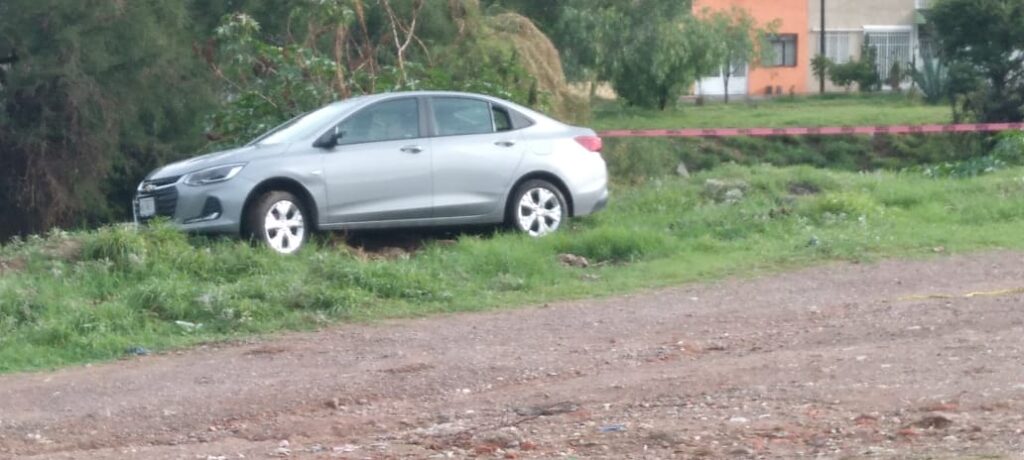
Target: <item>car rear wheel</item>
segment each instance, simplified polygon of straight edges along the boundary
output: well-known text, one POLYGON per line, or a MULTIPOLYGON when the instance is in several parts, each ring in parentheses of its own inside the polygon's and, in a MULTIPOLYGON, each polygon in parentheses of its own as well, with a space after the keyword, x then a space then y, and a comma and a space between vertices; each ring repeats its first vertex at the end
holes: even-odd
POLYGON ((565 198, 559 188, 544 180, 530 180, 520 185, 513 194, 511 216, 511 222, 517 230, 534 237, 540 237, 556 232, 568 218, 568 208, 565 198))
POLYGON ((255 201, 248 215, 249 220, 248 225, 253 238, 260 241, 273 251, 283 254, 292 254, 298 251, 308 240, 310 231, 306 219, 307 213, 301 200, 291 193, 280 191, 273 191, 265 194, 255 201))

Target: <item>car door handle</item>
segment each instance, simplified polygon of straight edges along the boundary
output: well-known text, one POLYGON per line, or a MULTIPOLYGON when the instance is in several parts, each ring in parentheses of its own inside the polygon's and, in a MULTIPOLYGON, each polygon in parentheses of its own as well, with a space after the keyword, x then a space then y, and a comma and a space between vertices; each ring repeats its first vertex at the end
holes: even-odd
POLYGON ((512 147, 516 145, 517 144, 513 141, 497 141, 499 142, 495 142, 495 145, 502 147, 512 147))
POLYGON ((422 147, 413 145, 414 146, 407 146, 400 149, 402 152, 412 154, 417 154, 422 153, 424 149, 422 147))

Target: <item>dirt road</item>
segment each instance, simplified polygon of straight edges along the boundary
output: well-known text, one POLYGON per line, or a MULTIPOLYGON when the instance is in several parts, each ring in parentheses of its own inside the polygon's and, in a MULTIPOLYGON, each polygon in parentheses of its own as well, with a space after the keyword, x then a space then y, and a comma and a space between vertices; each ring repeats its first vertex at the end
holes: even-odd
POLYGON ((766 277, 689 286, 602 300, 570 302, 517 310, 349 326, 246 344, 218 346, 55 372, 0 376, 0 458, 105 459, 368 458, 863 458, 1024 458, 1024 292, 1024 254, 1004 252, 868 265, 840 264, 766 277))

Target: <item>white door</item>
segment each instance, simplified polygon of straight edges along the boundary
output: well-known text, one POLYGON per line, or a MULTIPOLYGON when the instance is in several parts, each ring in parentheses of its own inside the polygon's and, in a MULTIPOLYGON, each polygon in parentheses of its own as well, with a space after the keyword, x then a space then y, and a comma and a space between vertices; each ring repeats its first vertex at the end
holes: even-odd
MULTIPOLYGON (((697 84, 697 95, 704 96, 724 96, 726 93, 726 81, 724 67, 717 74, 702 78, 697 84)), ((728 80, 728 91, 729 95, 746 95, 748 92, 748 82, 747 78, 748 68, 747 63, 733 63, 731 76, 728 80)))

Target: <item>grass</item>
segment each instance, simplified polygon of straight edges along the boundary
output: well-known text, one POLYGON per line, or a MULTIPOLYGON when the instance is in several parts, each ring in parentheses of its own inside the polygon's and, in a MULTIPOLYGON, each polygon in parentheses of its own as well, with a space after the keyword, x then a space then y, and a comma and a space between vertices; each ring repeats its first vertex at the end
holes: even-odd
POLYGON ((732 275, 744 275, 835 260, 869 260, 880 257, 929 255, 937 246, 951 252, 991 248, 1024 249, 1024 168, 1008 169, 970 179, 930 179, 919 173, 849 173, 802 167, 741 166, 727 165, 684 179, 657 180, 616 190, 609 210, 590 218, 577 220, 562 233, 538 241, 509 233, 461 237, 453 244, 431 243, 409 259, 367 261, 346 248, 320 244, 291 257, 280 257, 235 240, 192 238, 160 225, 138 231, 126 226, 76 233, 57 232, 0 246, 0 258, 9 268, 0 275, 0 372, 43 369, 120 357, 135 346, 158 350, 287 330, 310 329, 332 324, 475 310, 610 294, 732 275), (557 257, 564 252, 588 257, 596 264, 586 269, 563 267, 557 257), (723 201, 733 188, 744 191, 737 202, 723 201), (707 179, 723 181, 725 186, 708 187, 707 179))
MULTIPOLYGON (((974 170, 987 170, 985 163, 997 159, 1005 164, 1018 165, 1024 163, 1021 132, 1008 132, 997 135, 975 134, 792 136, 712 138, 606 138, 604 154, 615 179, 624 182, 675 175, 677 166, 684 164, 691 172, 707 170, 731 163, 754 165, 766 163, 778 166, 804 165, 850 171, 896 170, 931 167, 941 174, 969 175, 974 170)), ((740 100, 728 105, 718 102, 703 106, 690 105, 664 112, 623 107, 618 103, 606 101, 597 105, 592 125, 599 129, 634 128, 755 127, 945 123, 951 122, 948 107, 924 105, 905 95, 894 94, 842 95, 819 97, 780 98, 750 103, 740 100)))
POLYGON ((734 100, 727 105, 719 101, 710 102, 702 106, 687 104, 666 111, 662 111, 624 107, 618 102, 601 102, 596 105, 591 126, 596 130, 637 129, 721 128, 785 127, 804 126, 840 126, 951 123, 950 107, 926 105, 914 98, 900 94, 836 94, 823 96, 782 97, 774 99, 755 101, 734 100))

